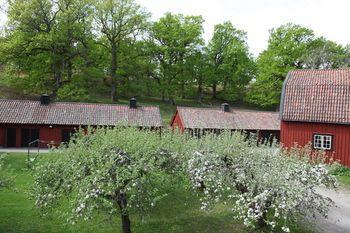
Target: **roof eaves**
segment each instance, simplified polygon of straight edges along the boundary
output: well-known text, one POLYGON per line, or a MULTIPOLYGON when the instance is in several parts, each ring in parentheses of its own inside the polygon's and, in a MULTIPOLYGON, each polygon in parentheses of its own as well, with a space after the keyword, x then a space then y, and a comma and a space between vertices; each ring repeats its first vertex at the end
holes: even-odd
POLYGON ((289 80, 291 76, 291 73, 294 71, 289 71, 285 80, 284 81, 282 88, 281 98, 280 102, 279 119, 280 120, 284 119, 283 118, 284 106, 285 95, 285 91, 287 83, 289 80))

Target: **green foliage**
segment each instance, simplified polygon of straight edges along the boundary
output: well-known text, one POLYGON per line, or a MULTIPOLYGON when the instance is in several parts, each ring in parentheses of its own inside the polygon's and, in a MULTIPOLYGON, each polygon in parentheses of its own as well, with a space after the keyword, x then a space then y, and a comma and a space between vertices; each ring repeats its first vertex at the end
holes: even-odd
POLYGON ((350 63, 350 53, 346 49, 346 47, 339 45, 332 41, 330 41, 322 37, 314 39, 311 44, 308 53, 305 53, 301 58, 303 62, 305 67, 312 69, 325 69, 344 68, 349 67, 350 63))
POLYGON ((6 158, 7 157, 3 154, 0 154, 0 190, 4 189, 5 188, 9 189, 12 188, 13 184, 13 179, 7 175, 5 174, 4 161, 6 158))
POLYGON ((87 99, 88 97, 87 90, 83 87, 81 87, 81 85, 73 83, 69 83, 60 88, 57 93, 57 100, 64 101, 64 100, 73 101, 83 101, 87 99))
POLYGON ((213 97, 216 98, 216 89, 219 84, 223 87, 223 98, 233 100, 242 99, 242 93, 244 95, 245 87, 254 76, 255 72, 254 62, 249 52, 247 42, 246 33, 233 27, 230 21, 222 24, 215 25, 213 37, 212 38, 208 45, 207 50, 210 68, 210 79, 209 81, 213 89, 213 97))
POLYGON ((203 44, 203 40, 202 36, 203 30, 202 26, 203 20, 201 16, 185 16, 181 14, 175 15, 168 13, 152 25, 151 30, 150 53, 152 54, 157 72, 154 77, 158 83, 163 100, 166 97, 173 102, 176 95, 184 96, 185 86, 193 84, 192 80, 187 77, 186 74, 190 67, 185 62, 195 55, 199 48, 203 44))
POLYGON ((105 47, 110 56, 109 61, 110 66, 109 67, 111 90, 111 100, 114 101, 117 99, 117 85, 122 85, 124 80, 120 77, 125 73, 122 67, 120 67, 120 63, 127 65, 132 58, 129 53, 125 51, 125 48, 130 48, 137 40, 137 38, 144 33, 148 26, 148 19, 150 15, 139 5, 133 0, 100 0, 95 2, 94 7, 94 21, 96 25, 96 30, 98 31, 97 36, 100 37, 100 33, 102 34, 102 38, 100 38, 101 45, 105 47))
POLYGON ((330 168, 330 173, 334 174, 332 175, 341 176, 350 176, 350 170, 349 168, 344 166, 337 162, 336 162, 332 164, 330 168))
POLYGON ((271 30, 267 49, 260 54, 257 61, 258 73, 255 82, 253 82, 246 100, 252 104, 266 108, 276 107, 279 103, 283 82, 287 74, 290 70, 297 69, 311 68, 316 69, 337 68, 349 65, 349 58, 350 54, 343 47, 323 38, 317 38, 312 30, 301 26, 290 23, 271 30))
POLYGON ((239 103, 243 101, 264 108, 275 108, 279 102, 283 82, 289 70, 308 68, 319 69, 349 67, 350 61, 350 47, 339 45, 322 37, 316 37, 313 31, 299 25, 287 24, 271 30, 267 48, 255 60, 249 52, 246 33, 236 28, 229 21, 216 25, 211 40, 206 44, 203 38, 203 17, 197 16, 167 13, 155 22, 150 22, 150 14, 134 0, 100 0, 96 1, 86 0, 9 0, 7 15, 8 20, 0 35, 0 62, 2 66, 0 77, 1 84, 17 90, 25 96, 33 96, 45 92, 57 96, 59 100, 83 101, 88 100, 97 101, 92 97, 104 97, 104 102, 113 102, 120 98, 153 96, 173 104, 180 99, 196 99, 200 103, 207 97, 239 103), (108 94, 111 99, 106 101, 108 94))
POLYGON ((46 0, 33 0, 27 1, 15 0, 9 1, 8 12, 8 22, 5 31, 4 41, 0 49, 2 63, 15 70, 22 75, 26 77, 25 82, 29 81, 32 85, 27 86, 30 90, 34 92, 38 90, 34 85, 46 86, 47 91, 56 92, 64 82, 71 79, 73 72, 77 67, 77 59, 84 59, 87 52, 87 41, 91 39, 90 31, 91 21, 88 16, 90 9, 88 0, 73 1, 69 0, 50 1, 46 0))

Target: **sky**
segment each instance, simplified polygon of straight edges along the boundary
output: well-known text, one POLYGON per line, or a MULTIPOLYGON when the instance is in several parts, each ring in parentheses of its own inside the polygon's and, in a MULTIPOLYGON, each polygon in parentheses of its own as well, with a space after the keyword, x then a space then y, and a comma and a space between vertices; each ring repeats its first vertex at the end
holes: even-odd
MULTIPOLYGON (((202 15, 204 19, 204 38, 208 41, 212 35, 214 25, 226 21, 231 21, 236 28, 247 31, 248 43, 251 53, 256 56, 267 47, 267 42, 269 35, 269 30, 289 22, 295 23, 309 28, 313 30, 317 36, 323 36, 328 39, 343 45, 350 44, 350 0, 217 0, 213 1, 205 0, 135 0, 152 14, 153 21, 161 17, 167 12, 180 13, 187 15, 202 15)), ((2 26, 6 20, 5 13, 0 12, 0 26, 2 26)), ((0 3, 5 0, 0 0, 0 3)))
POLYGON ((232 22, 234 26, 247 32, 248 43, 251 53, 256 56, 267 47, 267 43, 270 29, 281 25, 290 22, 305 26, 313 30, 317 36, 323 36, 328 39, 343 45, 350 44, 350 0, 251 0, 216 0, 212 1, 206 0, 135 0, 141 5, 150 11, 154 20, 159 19, 165 12, 180 13, 190 15, 202 15, 205 21, 204 25, 204 38, 208 41, 212 35, 214 25, 228 20, 232 22))

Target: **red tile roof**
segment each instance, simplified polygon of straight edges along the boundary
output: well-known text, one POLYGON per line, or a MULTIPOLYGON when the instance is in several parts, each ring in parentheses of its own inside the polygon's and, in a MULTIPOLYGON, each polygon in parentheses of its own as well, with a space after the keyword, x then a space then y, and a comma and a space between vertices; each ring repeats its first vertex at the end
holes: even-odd
POLYGON ((62 125, 89 125, 98 126, 96 125, 112 126, 123 122, 132 125, 147 127, 158 127, 162 126, 162 121, 159 108, 150 106, 144 107, 139 107, 136 109, 131 109, 126 105, 101 104, 85 103, 53 102, 48 105, 42 105, 40 101, 20 100, 0 100, 0 123, 17 124, 39 124, 62 125))
POLYGON ((337 70, 297 70, 289 72, 284 84, 281 100, 281 119, 287 121, 315 122, 345 124, 350 124, 350 69, 339 69, 337 70))
POLYGON ((252 130, 280 130, 280 123, 277 112, 269 112, 237 109, 233 109, 229 112, 224 112, 222 109, 206 108, 177 107, 177 111, 180 116, 185 128, 193 129, 197 128, 202 129, 229 129, 252 130))

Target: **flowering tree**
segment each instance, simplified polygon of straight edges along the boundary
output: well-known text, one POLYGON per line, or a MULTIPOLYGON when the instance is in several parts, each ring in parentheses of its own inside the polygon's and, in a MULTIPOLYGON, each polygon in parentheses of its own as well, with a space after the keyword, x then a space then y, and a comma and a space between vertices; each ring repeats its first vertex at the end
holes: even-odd
POLYGON ((322 154, 312 152, 309 147, 292 149, 287 151, 276 145, 269 146, 262 143, 257 145, 256 140, 245 140, 245 136, 240 133, 225 132, 219 135, 210 134, 197 139, 170 132, 157 133, 124 126, 120 126, 113 129, 88 129, 77 134, 70 142, 68 147, 62 147, 52 152, 53 158, 49 161, 38 166, 35 178, 34 194, 36 205, 45 211, 60 203, 60 199, 65 196, 70 196, 70 209, 67 210, 68 220, 73 223, 80 217, 86 220, 90 219, 96 210, 103 210, 112 215, 120 214, 123 232, 131 232, 131 227, 129 214, 131 210, 145 213, 161 199, 169 188, 162 189, 162 185, 169 184, 174 175, 188 174, 194 189, 202 191, 202 209, 206 210, 216 203, 221 202, 231 207, 235 218, 242 220, 246 226, 268 225, 274 228, 280 228, 286 232, 289 232, 288 223, 305 214, 309 216, 320 213, 326 216, 332 201, 316 193, 316 188, 320 186, 331 188, 336 186, 335 180, 328 172, 327 166, 323 162, 322 154))
MULTIPOLYGON (((124 233, 131 232, 131 227, 129 215, 130 210, 136 210, 143 213, 152 207, 164 195, 161 191, 159 179, 166 179, 167 175, 173 173, 176 168, 175 164, 178 159, 170 140, 174 140, 177 136, 170 137, 165 135, 160 141, 160 134, 148 131, 142 131, 138 129, 124 126, 119 126, 113 129, 88 129, 77 134, 71 141, 68 147, 62 147, 52 153, 53 159, 38 166, 35 178, 34 196, 36 200, 36 205, 46 211, 51 207, 58 203, 63 196, 70 196, 70 208, 67 212, 69 221, 73 223, 81 216, 86 220, 90 219, 95 210, 103 210, 112 215, 119 212, 122 222, 122 229, 124 233)), ((181 145, 181 136, 177 140, 181 145)))
POLYGON ((269 225, 273 228, 280 227, 284 232, 289 232, 288 221, 295 220, 299 217, 307 214, 313 217, 315 213, 320 213, 326 216, 331 200, 322 196, 316 192, 316 187, 323 186, 331 188, 336 186, 336 180, 329 174, 326 166, 322 162, 322 156, 318 153, 312 153, 309 147, 301 148, 295 148, 289 151, 284 150, 275 145, 271 147, 263 144, 258 145, 252 140, 244 141, 241 133, 224 133, 218 137, 208 136, 199 142, 197 150, 188 161, 188 171, 195 188, 203 191, 204 195, 202 199, 202 209, 207 209, 212 204, 220 201, 225 203, 232 208, 235 218, 243 220, 246 226, 269 225), (310 162, 310 153, 314 159, 310 162))
POLYGON ((3 174, 4 172, 4 161, 6 157, 4 154, 0 154, 0 190, 4 188, 11 188, 12 186, 12 181, 11 177, 6 176, 8 175, 3 174))

